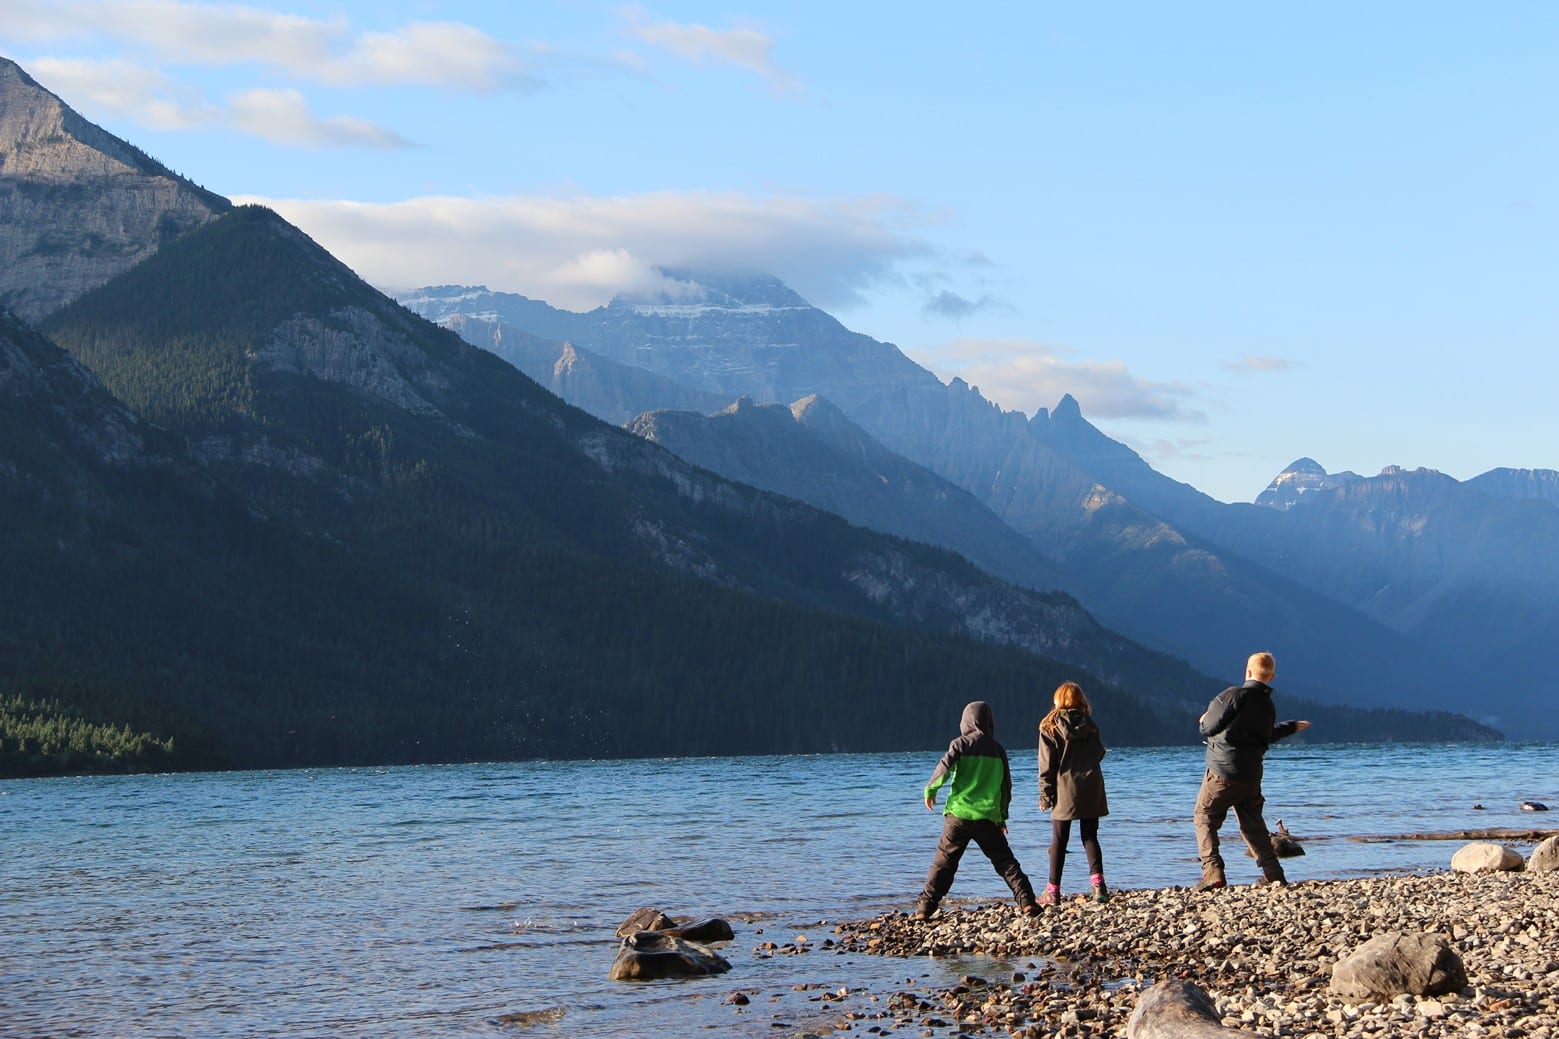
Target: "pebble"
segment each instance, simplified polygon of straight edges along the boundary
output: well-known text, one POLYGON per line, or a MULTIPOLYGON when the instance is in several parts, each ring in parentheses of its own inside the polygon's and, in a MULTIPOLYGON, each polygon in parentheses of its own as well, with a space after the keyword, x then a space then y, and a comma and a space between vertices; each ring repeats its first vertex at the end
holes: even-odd
POLYGON ((956 987, 915 996, 878 1020, 930 1036, 1067 1037, 1090 1039, 1121 1035, 1143 988, 1170 977, 1187 979, 1208 992, 1225 1022, 1253 1036, 1347 1039, 1408 1035, 1430 1039, 1458 1036, 1559 1037, 1559 965, 1551 951, 1559 945, 1559 873, 1445 873, 1292 883, 1278 890, 1234 887, 1203 894, 1184 888, 1116 891, 1106 906, 1066 900, 1030 921, 1008 903, 952 908, 923 923, 901 912, 836 926, 837 950, 891 956, 985 956, 1024 963, 1029 974, 1010 973, 1011 984, 968 975, 956 987), (1444 934, 1461 955, 1470 981, 1465 991, 1432 999, 1404 995, 1382 1003, 1349 1004, 1328 989, 1332 964, 1374 935, 1386 930, 1444 934))

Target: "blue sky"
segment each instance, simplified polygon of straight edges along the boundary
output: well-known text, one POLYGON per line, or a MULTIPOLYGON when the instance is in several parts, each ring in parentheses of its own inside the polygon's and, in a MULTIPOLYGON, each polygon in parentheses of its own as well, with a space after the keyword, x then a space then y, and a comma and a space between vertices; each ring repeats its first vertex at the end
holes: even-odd
POLYGON ((1551 3, 1189 4, 473 3, 191 4, 169 0, 0 0, 0 50, 83 114, 215 192, 272 205, 381 288, 471 281, 581 310, 656 282, 659 264, 771 271, 853 329, 893 343, 944 378, 959 374, 1003 407, 1032 411, 1071 391, 1090 419, 1168 474, 1226 500, 1250 500, 1287 462, 1308 454, 1332 471, 1429 466, 1463 479, 1496 466, 1559 468, 1559 11, 1551 3))

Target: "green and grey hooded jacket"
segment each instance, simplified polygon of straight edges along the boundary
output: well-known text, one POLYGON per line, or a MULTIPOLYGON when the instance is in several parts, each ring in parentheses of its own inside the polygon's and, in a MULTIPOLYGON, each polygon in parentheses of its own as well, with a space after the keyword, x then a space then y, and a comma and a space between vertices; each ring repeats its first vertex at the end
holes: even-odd
POLYGON ((948 750, 940 760, 925 788, 924 796, 933 801, 943 784, 951 784, 944 814, 967 820, 985 820, 1004 825, 1008 817, 1012 788, 1010 770, 1005 750, 995 737, 993 711, 986 701, 974 701, 965 706, 961 721, 961 735, 950 743, 948 750))

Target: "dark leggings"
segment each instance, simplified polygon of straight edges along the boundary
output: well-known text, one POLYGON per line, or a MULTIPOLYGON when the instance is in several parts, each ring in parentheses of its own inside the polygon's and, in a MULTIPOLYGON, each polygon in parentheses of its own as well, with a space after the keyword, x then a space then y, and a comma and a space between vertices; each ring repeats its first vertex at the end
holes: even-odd
MULTIPOLYGON (((1052 840, 1050 850, 1049 884, 1059 886, 1071 831, 1072 820, 1052 819, 1052 840)), ((1097 838, 1099 818, 1078 819, 1080 837, 1091 874, 1103 875, 1102 854, 1097 838)))

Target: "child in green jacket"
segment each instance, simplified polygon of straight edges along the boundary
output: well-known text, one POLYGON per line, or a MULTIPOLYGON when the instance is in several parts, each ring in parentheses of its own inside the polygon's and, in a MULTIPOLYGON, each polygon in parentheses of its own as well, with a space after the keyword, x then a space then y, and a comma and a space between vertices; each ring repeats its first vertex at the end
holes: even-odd
POLYGON ((934 811, 936 795, 944 784, 950 784, 943 832, 915 914, 917 919, 927 919, 934 914, 953 883, 960 859, 972 839, 1009 886, 1022 911, 1029 916, 1039 912, 1032 886, 1006 840, 1006 823, 1011 797, 1011 776, 1006 752, 994 736, 994 715, 988 702, 976 701, 965 705, 961 721, 961 732, 938 763, 924 791, 925 807, 934 811))

